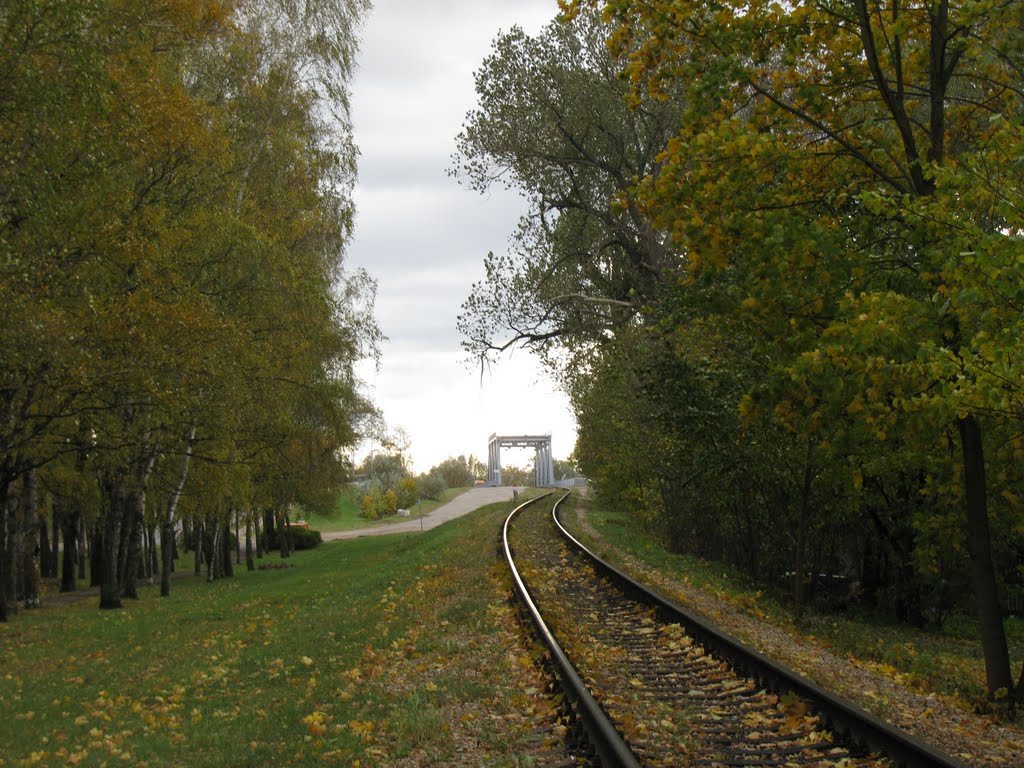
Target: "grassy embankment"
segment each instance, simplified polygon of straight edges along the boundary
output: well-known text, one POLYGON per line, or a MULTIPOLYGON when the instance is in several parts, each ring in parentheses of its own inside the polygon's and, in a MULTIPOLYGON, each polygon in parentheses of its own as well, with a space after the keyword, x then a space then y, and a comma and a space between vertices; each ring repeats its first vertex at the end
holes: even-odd
MULTIPOLYGON (((494 552, 498 527, 508 505, 502 503, 426 533, 335 542, 293 556, 288 569, 245 572, 211 585, 188 576, 174 582, 172 598, 160 599, 155 588, 143 588, 141 599, 114 613, 97 611, 95 597, 21 613, 0 629, 0 765, 164 766, 437 765, 480 764, 506 766, 529 765, 528 733, 537 722, 520 714, 525 706, 551 720, 537 691, 544 686, 531 657, 516 649, 517 627, 505 599, 508 586, 494 552)), ((967 701, 980 694, 981 665, 972 623, 958 620, 941 634, 843 617, 813 616, 806 626, 822 641, 921 687, 955 693, 967 701)), ((623 516, 594 509, 589 516, 606 542, 603 549, 627 552, 734 605, 785 627, 787 612, 718 567, 668 553, 630 527, 623 516)), ((1024 627, 1010 621, 1015 659, 1024 654, 1024 627)))
POLYGON ((544 686, 530 657, 515 650, 518 629, 506 600, 504 574, 495 556, 496 535, 508 504, 495 505, 427 533, 332 542, 292 557, 289 569, 248 571, 212 584, 186 576, 174 582, 172 597, 163 600, 151 586, 121 611, 98 611, 94 597, 19 614, 0 630, 0 766, 251 766, 447 764, 521 765, 527 732, 537 724, 515 713, 530 705, 549 718, 537 691, 544 686))
MULTIPOLYGON (((718 564, 683 555, 669 553, 651 537, 636 529, 623 513, 610 512, 589 504, 587 519, 601 538, 595 540, 584 531, 576 531, 581 539, 593 545, 598 554, 616 562, 616 550, 643 561, 665 577, 695 586, 750 615, 767 621, 792 633, 811 637, 845 657, 853 657, 866 666, 920 691, 933 691, 953 697, 969 710, 985 699, 984 664, 977 625, 972 617, 959 615, 950 618, 941 631, 924 631, 866 614, 807 613, 797 629, 790 611, 739 576, 718 564)), ((1006 623, 1012 658, 1019 664, 1024 654, 1024 621, 1012 617, 1006 623)))

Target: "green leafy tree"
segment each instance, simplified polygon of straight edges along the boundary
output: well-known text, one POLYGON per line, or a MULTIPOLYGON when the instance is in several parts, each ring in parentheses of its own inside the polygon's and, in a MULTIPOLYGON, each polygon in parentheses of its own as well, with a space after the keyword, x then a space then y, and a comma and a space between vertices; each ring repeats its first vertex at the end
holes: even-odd
POLYGON ((442 477, 446 486, 450 488, 472 487, 477 479, 483 477, 486 473, 486 469, 480 461, 472 456, 461 455, 457 457, 449 457, 431 469, 429 474, 436 474, 442 477))
MULTIPOLYGON (((658 96, 686 92, 689 102, 681 130, 663 154, 661 171, 646 180, 647 211, 687 255, 693 269, 727 271, 738 284, 750 318, 776 348, 788 350, 776 370, 807 386, 806 372, 819 357, 851 384, 847 409, 862 407, 860 421, 874 426, 880 440, 891 428, 903 428, 924 446, 954 437, 959 449, 950 483, 939 477, 934 490, 962 509, 990 692, 1013 690, 991 537, 993 478, 984 439, 1010 427, 1019 373, 1005 366, 1017 344, 992 323, 1005 323, 1020 287, 1019 170, 994 162, 1020 145, 1022 36, 1020 3, 880 3, 858 0, 788 6, 768 3, 638 2, 614 0, 601 5, 618 27, 614 41, 640 91, 658 96)), ((828 413, 826 392, 812 390, 804 401, 801 429, 828 413)))
MULTIPOLYGON (((280 510, 295 501, 314 501, 346 478, 339 451, 353 444, 370 407, 358 393, 351 365, 360 355, 375 354, 379 334, 372 319, 372 282, 363 274, 345 274, 342 259, 351 224, 350 188, 355 168, 343 85, 351 72, 355 22, 365 5, 359 1, 204 3, 176 0, 154 6, 126 0, 17 0, 1 10, 0 150, 7 161, 0 170, 0 301, 9 312, 0 334, 0 396, 6 417, 0 431, 0 539, 4 537, 15 481, 67 454, 81 453, 81 434, 88 434, 88 459, 77 471, 94 474, 101 491, 94 529, 103 607, 116 607, 131 594, 143 531, 153 518, 146 499, 157 499, 169 531, 191 467, 229 464, 244 468, 205 484, 217 494, 206 509, 216 511, 215 538, 233 512, 232 501, 256 496, 280 510)), ((10 558, 2 557, 4 581, 11 575, 10 558)))
POLYGON ((580 477, 579 467, 571 457, 570 459, 553 459, 553 468, 555 479, 572 478, 576 478, 580 477))
POLYGON ((440 500, 445 490, 449 487, 447 484, 443 475, 432 470, 430 473, 426 473, 417 478, 417 492, 419 497, 434 500, 440 500))
POLYGON ((418 499, 416 479, 410 475, 403 453, 394 453, 372 452, 355 471, 367 489, 360 505, 361 515, 370 519, 378 519, 382 517, 395 514, 399 508, 408 508, 418 499))
POLYGON ((496 180, 525 194, 533 211, 521 221, 510 255, 487 255, 485 280, 474 286, 458 320, 469 354, 483 358, 522 342, 530 345, 542 355, 592 344, 609 331, 632 320, 676 256, 638 208, 632 191, 637 180, 655 171, 658 153, 674 131, 681 108, 673 101, 642 99, 634 110, 628 105, 629 85, 620 78, 606 45, 609 30, 596 15, 581 14, 572 24, 553 24, 533 38, 517 28, 501 36, 477 74, 478 108, 469 113, 459 139, 455 173, 471 187, 484 193, 496 180))
POLYGON ((400 481, 409 475, 404 458, 401 454, 394 454, 378 452, 372 452, 357 469, 357 474, 371 482, 375 482, 386 488, 396 487, 400 481))
POLYGON ((397 508, 403 508, 407 509, 414 505, 419 497, 419 487, 415 478, 411 476, 407 476, 401 480, 395 490, 396 496, 397 508))
POLYGON ((513 465, 502 467, 502 485, 509 486, 534 486, 536 479, 536 475, 533 467, 519 467, 513 465))

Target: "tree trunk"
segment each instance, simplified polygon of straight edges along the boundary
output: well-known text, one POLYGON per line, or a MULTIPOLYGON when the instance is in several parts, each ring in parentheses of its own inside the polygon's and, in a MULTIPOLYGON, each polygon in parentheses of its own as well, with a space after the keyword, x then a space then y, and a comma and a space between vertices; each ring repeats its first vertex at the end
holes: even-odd
POLYGON ((173 542, 175 534, 173 520, 169 521, 165 518, 162 523, 160 536, 161 564, 161 596, 165 597, 170 595, 170 575, 173 569, 173 542))
POLYGON ((276 527, 276 521, 275 514, 272 508, 265 510, 263 524, 264 534, 263 547, 264 551, 269 552, 272 548, 270 544, 270 538, 276 527))
POLYGON ((193 525, 194 566, 194 576, 200 576, 202 572, 203 558, 203 546, 202 544, 203 532, 201 523, 197 519, 193 525))
MULTIPOLYGON (((115 552, 116 563, 115 568, 119 585, 119 591, 123 597, 125 593, 126 581, 125 575, 128 563, 130 543, 130 539, 135 532, 134 527, 134 498, 125 486, 122 502, 118 546, 115 552)), ((122 481, 126 487, 126 481, 122 481)))
POLYGON ((93 525, 89 538, 89 556, 90 570, 89 577, 90 587, 96 587, 100 585, 103 566, 103 556, 104 548, 102 523, 98 521, 93 525))
POLYGON ((120 575, 123 596, 132 599, 138 599, 137 581, 139 564, 141 559, 143 518, 145 499, 145 491, 137 488, 126 501, 125 518, 123 532, 123 544, 121 549, 120 570, 120 575))
POLYGON ((53 504, 51 498, 51 518, 50 522, 51 532, 51 538, 49 576, 54 579, 58 579, 60 575, 61 555, 61 523, 56 514, 52 509, 53 504))
POLYGON ((280 555, 282 559, 290 557, 291 549, 289 517, 286 510, 282 516, 279 531, 280 555))
MULTIPOLYGON (((126 506, 126 513, 129 523, 126 529, 128 534, 127 547, 127 556, 122 562, 123 567, 122 576, 124 588, 123 595, 138 600, 137 582, 142 556, 142 543, 145 526, 145 512, 148 484, 156 463, 156 452, 142 458, 136 469, 136 475, 133 479, 133 489, 126 506)), ((145 443, 149 442, 148 432, 145 443)))
POLYGON ((75 570, 77 566, 77 541, 80 511, 75 506, 74 511, 70 509, 65 509, 60 516, 63 545, 63 560, 61 572, 61 579, 60 592, 72 592, 77 588, 75 570))
POLYGON ((8 557, 11 571, 8 598, 10 604, 15 607, 18 601, 24 598, 24 569, 23 565, 24 551, 24 530, 23 526, 25 514, 24 510, 25 496, 23 483, 21 495, 12 500, 17 504, 9 513, 8 524, 8 557))
POLYGON ((40 528, 41 546, 48 557, 43 574, 48 578, 55 578, 59 577, 60 545, 58 511, 51 497, 48 495, 50 512, 48 521, 45 515, 40 517, 40 528))
POLYGON ((246 516, 245 541, 245 552, 246 566, 248 571, 255 571, 255 565, 253 555, 253 521, 251 511, 246 516))
POLYGON ((85 515, 81 514, 81 510, 76 507, 76 516, 78 519, 78 532, 77 540, 79 544, 78 551, 78 578, 83 581, 86 577, 86 565, 87 553, 90 551, 91 543, 87 541, 87 533, 88 529, 85 522, 85 515))
POLYGON ((54 561, 54 552, 57 546, 56 535, 56 529, 54 532, 54 543, 52 548, 50 542, 49 525, 45 515, 39 514, 37 508, 37 530, 39 554, 39 573, 42 578, 51 578, 56 575, 56 571, 53 565, 54 561))
POLYGON ((148 527, 143 523, 140 530, 140 554, 136 573, 137 579, 145 579, 150 574, 149 567, 150 555, 148 535, 148 527))
POLYGON ((196 432, 196 426, 194 421, 186 441, 181 471, 176 482, 166 508, 162 522, 161 542, 162 558, 161 585, 161 596, 168 596, 170 592, 170 574, 173 570, 173 560, 175 552, 175 529, 174 522, 176 509, 188 475, 188 471, 196 432))
POLYGON ((991 551, 991 541, 987 508, 986 481, 981 427, 974 415, 970 414, 958 421, 963 457, 967 535, 978 620, 980 627, 988 690, 991 695, 1000 690, 1010 693, 1014 692, 1008 650, 991 551))
POLYGON ((148 553, 147 564, 147 576, 151 585, 154 583, 154 579, 159 567, 158 563, 156 525, 148 525, 147 530, 148 553))
POLYGON ((218 578, 222 560, 218 555, 217 548, 220 530, 219 526, 206 524, 204 527, 205 534, 202 540, 202 546, 207 565, 207 581, 212 582, 218 578))
POLYGON ((241 547, 240 520, 240 511, 236 509, 235 512, 235 524, 236 564, 241 564, 241 547))
POLYGON ((230 578, 234 576, 233 554, 237 547, 233 547, 231 541, 231 522, 229 517, 224 524, 222 536, 222 547, 223 563, 221 575, 226 578, 230 578))
POLYGON ((263 557, 262 535, 260 529, 260 521, 259 516, 250 512, 255 542, 256 556, 257 559, 262 559, 263 557))
POLYGON ((794 581, 793 588, 794 610, 797 620, 801 619, 805 606, 806 552, 810 513, 811 493, 814 476, 812 464, 812 447, 809 439, 800 494, 796 547, 794 555, 794 581))
POLYGON ((10 574, 12 570, 8 555, 8 541, 7 537, 8 519, 8 504, 9 482, 3 481, 0 485, 0 622, 8 622, 12 612, 8 597, 10 574))
POLYGON ((107 507, 103 516, 100 546, 101 552, 99 580, 101 609, 117 609, 122 607, 121 594, 121 587, 118 570, 122 549, 122 530, 125 517, 125 507, 129 506, 123 477, 106 477, 103 484, 107 507))
POLYGON ((23 554, 23 588, 24 604, 27 609, 40 607, 40 569, 41 549, 39 545, 38 484, 37 469, 30 469, 24 477, 23 516, 24 547, 23 554))

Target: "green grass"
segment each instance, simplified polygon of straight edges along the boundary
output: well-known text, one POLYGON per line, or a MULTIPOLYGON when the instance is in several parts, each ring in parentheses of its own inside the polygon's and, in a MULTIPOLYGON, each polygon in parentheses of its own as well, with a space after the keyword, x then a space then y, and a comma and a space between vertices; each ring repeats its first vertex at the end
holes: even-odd
MULTIPOLYGON (((312 512, 304 513, 302 517, 314 529, 323 532, 337 532, 395 523, 410 519, 393 515, 377 521, 371 521, 361 517, 356 499, 358 492, 348 490, 339 494, 335 510, 330 514, 323 514, 312 512)), ((412 519, 418 518, 421 514, 425 517, 442 505, 468 490, 468 488, 445 489, 440 500, 424 500, 410 509, 412 519)))
POLYGON ((600 539, 593 539, 580 532, 581 537, 600 556, 613 558, 616 550, 626 553, 644 562, 658 572, 677 578, 738 606, 749 608, 760 618, 770 618, 774 623, 785 624, 790 618, 786 610, 743 576, 718 563, 710 562, 694 556, 669 552, 656 538, 640 529, 626 514, 607 510, 593 503, 587 505, 587 519, 600 535, 600 539))
MULTIPOLYGON (((581 530, 580 537, 600 555, 615 561, 615 551, 623 552, 646 563, 662 575, 693 585, 750 614, 793 632, 811 636, 843 656, 852 656, 865 664, 914 688, 958 697, 966 709, 977 706, 986 699, 984 667, 979 630, 973 617, 961 616, 952 617, 941 631, 927 631, 866 615, 807 612, 798 626, 788 608, 764 593, 746 579, 720 564, 669 552, 656 540, 639 529, 627 515, 602 509, 591 502, 587 508, 587 518, 599 535, 598 539, 588 538, 581 530)), ((1009 618, 1005 623, 1013 663, 1019 665, 1024 655, 1024 621, 1009 618)))
MULTIPOLYGON (((967 705, 985 708, 986 693, 983 655, 977 622, 972 617, 958 616, 940 631, 926 631, 865 616, 851 618, 818 613, 808 617, 806 629, 836 651, 870 662, 880 671, 922 691, 933 691, 957 697, 967 705)), ((1024 655, 1024 622, 1017 618, 1008 618, 1005 625, 1014 675, 1018 672, 1021 659, 1024 655)))
POLYGON ((95 597, 21 613, 0 628, 0 765, 214 766, 389 765, 400 755, 422 755, 426 764, 454 764, 467 711, 484 715, 471 731, 492 765, 516 765, 525 730, 490 712, 513 713, 520 704, 499 665, 514 643, 514 624, 503 589, 493 577, 494 540, 505 505, 496 505, 418 536, 372 537, 328 544, 291 557, 293 568, 248 572, 211 584, 188 576, 174 581, 172 597, 161 599, 156 588, 143 588, 141 598, 118 611, 98 611, 95 597))

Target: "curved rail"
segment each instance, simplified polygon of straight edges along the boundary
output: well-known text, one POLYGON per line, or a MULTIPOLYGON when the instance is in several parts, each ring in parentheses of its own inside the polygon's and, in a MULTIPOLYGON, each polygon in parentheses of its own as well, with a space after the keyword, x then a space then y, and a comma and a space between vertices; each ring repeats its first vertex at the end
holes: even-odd
MULTIPOLYGON (((639 768, 639 763, 604 711, 591 694, 547 625, 533 600, 515 564, 508 535, 510 523, 515 515, 526 507, 551 495, 550 493, 528 501, 514 509, 505 520, 502 537, 504 550, 511 572, 516 591, 523 602, 540 637, 551 653, 565 695, 579 718, 602 765, 626 768, 639 768)), ((553 506, 553 515, 558 506, 569 494, 567 493, 553 506)))
POLYGON ((738 673, 753 679, 771 693, 791 693, 805 699, 833 732, 842 737, 849 743, 883 754, 898 765, 907 768, 967 768, 966 764, 881 720, 853 703, 822 688, 807 678, 775 662, 731 635, 710 625, 670 599, 640 584, 592 552, 569 532, 559 520, 558 505, 567 497, 563 496, 551 511, 554 522, 569 545, 590 559, 596 568, 624 590, 652 606, 670 620, 683 626, 687 633, 714 655, 731 665, 738 673))

